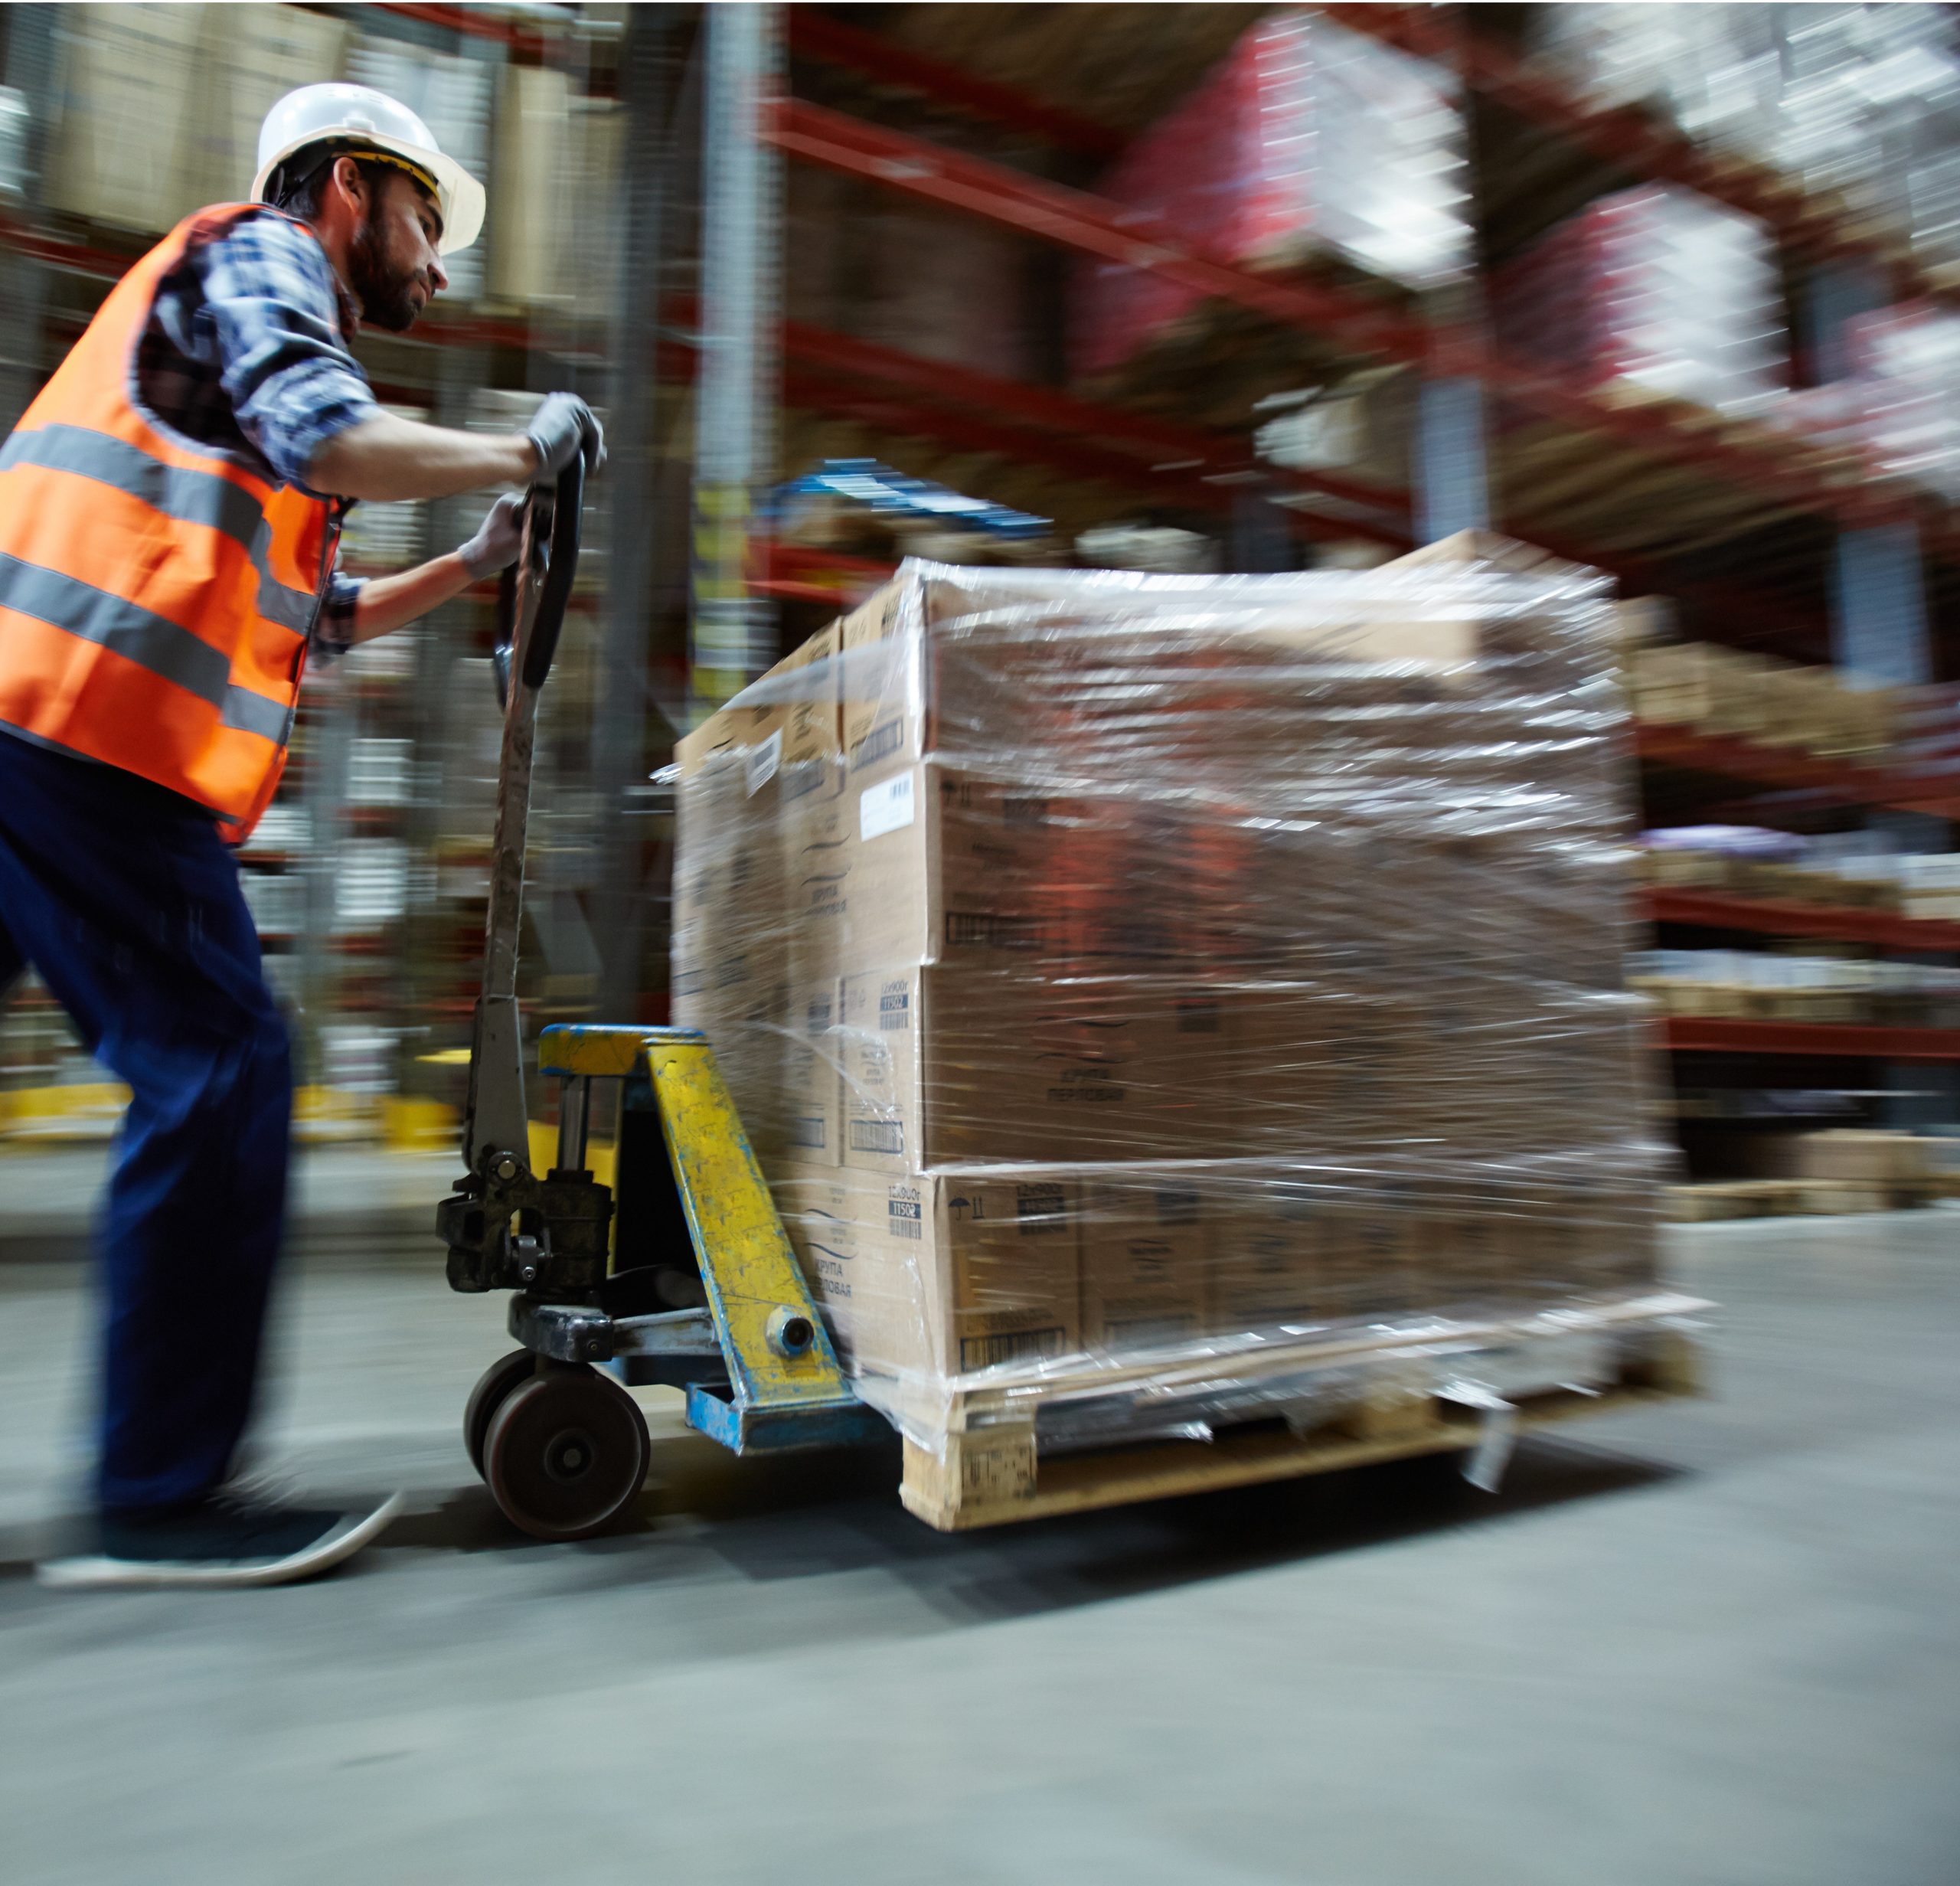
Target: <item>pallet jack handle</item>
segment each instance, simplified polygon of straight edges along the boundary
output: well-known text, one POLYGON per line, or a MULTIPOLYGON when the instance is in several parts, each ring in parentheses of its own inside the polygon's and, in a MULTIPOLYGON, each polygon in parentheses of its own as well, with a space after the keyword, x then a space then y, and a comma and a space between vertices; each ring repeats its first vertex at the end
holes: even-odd
POLYGON ((529 1166, 521 1027, 517 1000, 517 969, 537 702, 558 646, 578 561, 584 472, 583 458, 574 457, 552 486, 534 489, 525 509, 518 557, 500 581, 492 665, 505 719, 500 756, 483 980, 475 1016, 462 1152, 469 1170, 510 1178, 529 1166))

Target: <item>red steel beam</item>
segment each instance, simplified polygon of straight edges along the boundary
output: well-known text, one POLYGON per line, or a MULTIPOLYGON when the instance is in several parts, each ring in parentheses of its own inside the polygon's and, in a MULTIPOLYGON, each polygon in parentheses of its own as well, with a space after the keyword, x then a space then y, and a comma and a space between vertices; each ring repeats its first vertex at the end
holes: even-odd
POLYGON ((1161 223, 1098 198, 796 99, 779 100, 766 120, 765 136, 788 154, 1111 261, 1150 270, 1204 294, 1238 302, 1286 325, 1334 335, 1366 351, 1414 361, 1426 355, 1426 332, 1417 322, 1366 308, 1347 294, 1321 286, 1269 279, 1204 255, 1161 223))
MULTIPOLYGON (((1266 277, 1208 255, 1162 224, 1105 200, 802 101, 784 99, 771 112, 764 135, 788 154, 1080 251, 1161 275, 1207 296, 1228 299, 1292 327, 1331 337, 1361 353, 1418 364, 1429 358, 1436 343, 1419 322, 1372 309, 1353 293, 1328 285, 1266 277)), ((1457 333, 1439 338, 1503 395, 1540 414, 1581 430, 1612 433, 1651 453, 1791 505, 1863 525, 1897 515, 1906 498, 1837 487, 1805 473, 1784 470, 1773 446, 1753 447, 1678 427, 1663 410, 1616 405, 1562 384, 1520 362, 1478 353, 1475 341, 1457 333)))
POLYGON ((1683 923, 1774 936, 1804 936, 1867 943, 1888 948, 1924 952, 1960 951, 1960 922, 1905 917, 1893 913, 1850 907, 1799 904, 1776 901, 1744 898, 1672 887, 1656 887, 1648 893, 1648 915, 1654 922, 1683 923))
POLYGON ((808 4, 788 8, 789 44, 791 53, 854 70, 864 74, 962 107, 978 116, 1039 135, 1054 145, 1100 161, 1119 153, 1125 140, 1110 127, 1008 87, 987 80, 875 34, 849 26, 808 4))
POLYGON ((1348 532, 1405 548, 1411 541, 1408 494, 1337 476, 1258 466, 1243 440, 904 352, 792 321, 784 325, 785 357, 796 364, 976 418, 991 433, 1006 423, 1032 436, 1038 456, 1089 449, 1120 482, 1135 482, 1142 474, 1166 489, 1207 483, 1213 494, 1202 508, 1215 510, 1228 503, 1221 482, 1254 472, 1279 488, 1331 498, 1356 509, 1356 516, 1321 515, 1348 532))
POLYGON ((1893 1061, 1960 1061, 1960 1029, 1798 1022, 1700 1017, 1669 1017, 1659 1027, 1665 1046, 1671 1051, 1868 1057, 1893 1061))
POLYGON ((1635 724, 1637 747, 1640 758, 1690 770, 1710 773, 1784 790, 1818 792, 1838 805, 1871 806, 1926 812, 1960 819, 1960 771, 1921 774, 1824 759, 1734 737, 1697 733, 1678 727, 1644 721, 1635 724))
POLYGON ((514 21, 487 15, 469 6, 420 2, 416 0, 384 0, 381 10, 469 36, 499 41, 523 58, 543 60, 547 47, 547 40, 514 21))

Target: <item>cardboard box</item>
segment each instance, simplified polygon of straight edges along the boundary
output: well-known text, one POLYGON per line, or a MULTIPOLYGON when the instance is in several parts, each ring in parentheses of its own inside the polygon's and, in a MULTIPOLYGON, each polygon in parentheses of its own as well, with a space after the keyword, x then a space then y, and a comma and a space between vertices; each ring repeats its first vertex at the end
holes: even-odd
POLYGON ((841 979, 839 1004, 841 1143, 842 1163, 865 1171, 903 1174, 924 1163, 923 1117, 919 1096, 918 1043, 921 1028, 920 972, 910 966, 841 979))
POLYGON ((792 1244, 848 1363, 872 1375, 946 1377, 1008 1363, 1060 1357, 1080 1348, 1080 1195, 1073 1176, 1044 1169, 991 1169, 982 1172, 895 1177, 789 1168, 772 1185, 792 1244))
POLYGON ((903 571, 835 625, 840 659, 838 692, 841 741, 846 763, 854 774, 923 757, 925 750, 920 711, 923 704, 918 662, 919 635, 900 633, 901 624, 916 623, 904 606, 916 597, 915 579, 903 571))
POLYGON ((839 985, 835 978, 801 985, 801 998, 792 1011, 785 1044, 784 1083, 786 1153, 806 1165, 829 1166, 841 1164, 843 1133, 841 1033, 839 1026, 839 985))
POLYGON ((1922 1178, 1931 1168, 1926 1143, 1910 1133, 1845 1129, 1756 1136, 1745 1146, 1744 1167, 1752 1176, 1889 1185, 1922 1178))
POLYGON ((1089 1349, 1114 1353, 1195 1337, 1204 1329, 1209 1282, 1210 1252, 1203 1192, 1184 1169, 1139 1167, 1085 1169, 1081 1240, 1083 1341, 1089 1349))
POLYGON ((1216 1156, 1230 1150, 1236 1127, 1225 1004, 1210 986, 1156 977, 1049 979, 956 966, 903 965, 842 979, 844 1162, 865 1170, 903 1171, 956 1162, 1097 1161, 1216 1156))
POLYGON ((837 624, 818 632, 675 744, 675 754, 684 780, 699 771, 712 754, 733 753, 743 757, 744 792, 751 798, 776 780, 782 769, 836 758, 838 747, 834 659, 838 646, 837 624))

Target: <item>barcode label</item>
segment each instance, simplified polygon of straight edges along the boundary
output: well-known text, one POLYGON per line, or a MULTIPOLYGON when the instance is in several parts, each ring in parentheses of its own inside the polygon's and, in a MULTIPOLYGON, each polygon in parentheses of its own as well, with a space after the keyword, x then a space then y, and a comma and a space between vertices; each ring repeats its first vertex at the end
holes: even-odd
POLYGON ((1061 1185, 1029 1182, 1016 1187, 1017 1216, 1022 1235, 1038 1235, 1065 1230, 1065 1194, 1061 1185))
POLYGON ((825 1146, 825 1119, 821 1115, 792 1117, 789 1123, 789 1137, 791 1143, 798 1146, 820 1149, 825 1146))
POLYGON ((962 1369, 982 1368, 1029 1357, 1051 1357, 1063 1354, 1063 1332, 1058 1327, 961 1339, 961 1358, 962 1369))
POLYGON ((903 719, 897 718, 876 729, 860 742, 853 752, 853 770, 861 770, 899 749, 903 738, 903 719))
POLYGON ((913 774, 908 771, 880 784, 865 789, 860 797, 860 840, 866 842, 881 835, 912 825, 916 812, 913 774))
POLYGON ((888 1198, 888 1229, 893 1236, 917 1240, 922 1237, 922 1208, 916 1195, 897 1195, 888 1198))
POLYGON ((782 728, 779 727, 765 740, 748 751, 745 757, 745 796, 752 796, 778 773, 780 768, 783 744, 782 728))
POLYGON ((851 1148, 856 1151, 880 1154, 901 1155, 903 1151, 903 1122, 854 1120, 851 1123, 851 1148))
POLYGON ((949 946, 986 947, 1011 950, 1029 950, 1040 947, 1040 933, 1035 920, 1025 916, 996 913, 949 913, 946 920, 949 946))

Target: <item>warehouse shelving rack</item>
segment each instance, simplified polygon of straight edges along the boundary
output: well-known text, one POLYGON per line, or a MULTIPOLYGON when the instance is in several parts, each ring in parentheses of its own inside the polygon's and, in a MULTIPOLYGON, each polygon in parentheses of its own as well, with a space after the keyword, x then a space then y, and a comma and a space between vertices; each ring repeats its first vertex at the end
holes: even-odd
MULTIPOLYGON (((1631 591, 1678 594, 1736 644, 1814 660, 1836 646, 1867 666, 1875 640, 1911 641, 1915 626, 1834 620, 1831 567, 1838 538, 1923 549, 1931 659, 1953 670, 1960 588, 1960 523, 1950 508, 1903 485, 1854 481, 1828 458, 1661 403, 1631 404, 1561 383, 1498 353, 1457 310, 1419 307, 1347 272, 1267 276, 1222 262, 1096 195, 1095 173, 1122 149, 1135 123, 1105 123, 993 67, 926 54, 894 28, 911 8, 833 10, 805 4, 785 10, 789 84, 766 109, 762 133, 777 152, 1054 246, 1168 274, 1287 338, 1280 352, 1298 373, 1329 374, 1357 361, 1396 362, 1430 380, 1477 382, 1484 397, 1540 427, 1550 470, 1534 481, 1495 455, 1504 512, 1494 521, 1560 557, 1605 568, 1631 591), (1645 533, 1596 530, 1555 492, 1576 476, 1583 493, 1638 479, 1650 492, 1645 533), (921 133, 946 117, 998 134, 1004 154, 982 158, 921 133)), ((1196 417, 1146 386, 1080 391, 1003 379, 835 332, 796 319, 793 293, 779 335, 785 403, 893 442, 923 473, 941 456, 1036 466, 1094 492, 1112 518, 1140 502, 1228 520, 1253 480, 1289 531, 1305 539, 1361 538, 1399 551, 1437 521, 1431 495, 1262 463, 1246 429, 1196 417)), ((1713 158, 1668 128, 1631 111, 1598 111, 1501 44, 1463 8, 1332 5, 1321 9, 1348 27, 1450 64, 1478 100, 1530 125, 1598 174, 1565 179, 1581 193, 1642 179, 1681 182, 1769 221, 1795 266, 1875 268, 1893 297, 1960 298, 1960 286, 1920 266, 1903 244, 1759 168, 1713 158)), ((1960 814, 1960 786, 1936 772, 1852 766, 1656 726, 1642 727, 1638 749, 1650 770, 1788 795, 1788 816, 1829 804, 1951 818, 1960 814)), ((809 610, 863 592, 881 566, 756 537, 747 555, 752 590, 763 603, 809 610)), ((381 8, 439 35, 495 40, 512 62, 539 63, 557 55, 537 22, 453 5, 381 8)), ((113 278, 130 255, 23 215, 0 221, 0 245, 58 269, 113 278)), ((1788 911, 1774 933, 1818 935, 1918 952, 1952 948, 1947 926, 1841 927, 1878 914, 1816 912, 1812 928, 1788 911)), ((528 322, 447 312, 417 338, 530 359, 541 342, 528 322)), ((694 305, 668 296, 645 362, 664 386, 693 378, 694 305)), ((617 95, 629 82, 625 65, 601 61, 581 77, 593 95, 617 95)), ((1203 8, 1204 58, 1220 49, 1223 15, 1250 25, 1256 9, 1203 8)), ((1869 1030, 1842 1051, 1909 1057, 1869 1030)), ((1700 923, 1671 900, 1653 907, 1661 921, 1700 923)), ((1481 443, 1458 432, 1442 442, 1459 454, 1481 443)), ((1071 75, 1058 70, 1047 83, 1060 96, 1071 75)), ((583 326, 580 348, 603 351, 583 326)))

